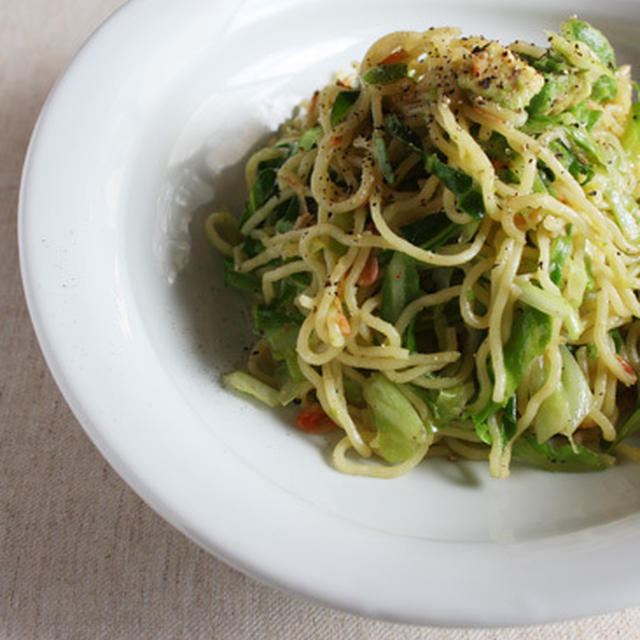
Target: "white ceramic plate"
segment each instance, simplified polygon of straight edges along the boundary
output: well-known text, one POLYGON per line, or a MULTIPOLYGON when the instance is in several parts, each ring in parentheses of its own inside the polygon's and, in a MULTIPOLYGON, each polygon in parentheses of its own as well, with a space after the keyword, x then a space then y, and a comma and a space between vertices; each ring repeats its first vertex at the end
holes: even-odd
MULTIPOLYGON (((127 482, 166 519, 205 548, 257 578, 336 607, 393 620, 450 625, 524 624, 586 615, 640 603, 640 466, 625 465, 597 475, 552 475, 516 467, 507 482, 490 480, 485 465, 433 462, 394 482, 342 476, 328 465, 326 444, 296 432, 287 413, 272 412, 222 390, 219 375, 244 361, 250 340, 248 316, 241 300, 223 287, 219 260, 208 248, 201 232, 202 213, 222 204, 239 207, 243 199, 242 160, 290 111, 297 102, 362 55, 370 41, 390 30, 448 25, 508 41, 519 37, 544 43, 543 28, 554 28, 574 10, 574 2, 545 0, 529 5, 507 1, 343 0, 250 0, 238 3, 203 0, 137 0, 127 5, 93 36, 58 83, 42 113, 28 155, 21 194, 20 231, 22 266, 29 306, 45 356, 66 399, 96 445, 127 482), (168 284, 186 253, 191 218, 192 261, 168 284)), ((611 37, 621 60, 639 63, 640 21, 636 2, 582 2, 581 16, 596 23, 611 37)))

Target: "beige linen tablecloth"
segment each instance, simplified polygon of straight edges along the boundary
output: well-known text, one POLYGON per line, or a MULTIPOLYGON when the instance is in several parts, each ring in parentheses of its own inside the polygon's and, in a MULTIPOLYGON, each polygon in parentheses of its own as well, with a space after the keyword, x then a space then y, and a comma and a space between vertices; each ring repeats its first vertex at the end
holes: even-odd
POLYGON ((452 639, 640 638, 640 608, 573 622, 532 628, 495 630, 436 629, 395 625, 334 611, 256 583, 199 549, 157 516, 119 479, 91 444, 65 404, 44 363, 31 328, 20 285, 16 237, 16 215, 20 172, 28 139, 40 109, 54 81, 92 30, 121 4, 123 0, 2 0, 0 7, 0 463, 0 640, 23 640, 31 638, 130 639, 146 638, 287 639, 327 638, 380 640, 437 638, 452 639))

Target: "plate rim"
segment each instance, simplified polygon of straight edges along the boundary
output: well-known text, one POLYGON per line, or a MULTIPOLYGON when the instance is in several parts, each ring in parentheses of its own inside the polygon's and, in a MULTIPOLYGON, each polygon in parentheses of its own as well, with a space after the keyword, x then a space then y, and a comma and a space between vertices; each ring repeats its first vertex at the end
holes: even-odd
MULTIPOLYGON (((402 611, 379 602, 366 604, 348 588, 336 589, 336 583, 310 584, 308 580, 292 574, 290 567, 262 561, 256 553, 237 552, 227 539, 232 530, 228 525, 224 532, 203 532, 199 526, 202 522, 176 505, 176 495, 150 485, 148 480, 157 473, 148 469, 143 473, 132 464, 133 459, 110 441, 100 417, 90 413, 84 400, 77 395, 77 388, 61 353, 63 348, 45 320, 47 304, 46 293, 38 289, 38 273, 52 265, 37 264, 39 253, 32 248, 34 238, 29 226, 39 214, 30 203, 30 193, 42 178, 40 164, 47 149, 42 140, 46 132, 56 125, 56 111, 70 83, 74 82, 77 67, 90 61, 95 43, 109 41, 130 20, 170 4, 169 0, 148 3, 143 0, 130 0, 112 14, 90 37, 52 89, 40 113, 26 153, 20 187, 18 213, 18 236, 21 272, 26 301, 38 340, 48 366, 67 403, 89 437, 112 467, 151 508, 199 545, 237 568, 261 581, 341 610, 363 614, 396 622, 461 626, 523 625, 591 615, 640 603, 640 580, 619 585, 596 607, 579 604, 569 607, 564 603, 562 609, 540 608, 540 604, 524 599, 529 608, 525 611, 488 615, 480 609, 486 605, 484 597, 478 600, 483 604, 463 613, 434 597, 440 613, 422 611, 418 600, 413 601, 402 611)), ((559 551, 565 554, 561 541, 556 538, 540 542, 515 544, 508 551, 514 561, 529 563, 519 556, 524 547, 533 554, 543 553, 549 557, 557 557, 559 551)), ((623 521, 602 526, 623 549, 631 550, 634 530, 640 519, 634 516, 623 521)), ((487 557, 473 559, 480 544, 455 543, 457 554, 475 570, 487 570, 495 559, 492 554, 497 548, 483 549, 487 557)), ((305 520, 305 529, 290 531, 288 539, 296 553, 302 553, 291 537, 318 525, 318 518, 326 525, 326 514, 313 513, 314 509, 296 500, 294 511, 305 520)), ((247 467, 239 465, 232 452, 224 451, 216 454, 224 473, 219 480, 236 479, 240 469, 247 474, 247 467)), ((351 523, 335 522, 328 525, 337 544, 343 536, 360 541, 360 527, 351 523)), ((266 487, 264 497, 270 506, 269 513, 290 514, 292 506, 284 503, 273 487, 266 487)), ((408 540, 406 544, 411 553, 400 554, 394 561, 402 562, 408 571, 416 544, 421 547, 426 543, 408 540)), ((450 545, 429 541, 435 567, 440 565, 437 555, 450 545)), ((580 537, 587 550, 599 547, 592 538, 594 531, 580 537)), ((382 582, 361 563, 357 568, 375 585, 382 582)), ((370 532, 372 549, 381 541, 377 534, 370 532)), ((247 514, 238 514, 237 523, 249 524, 247 514)), ((254 504, 252 508, 266 520, 268 514, 254 504)), ((246 499, 246 492, 239 492, 232 497, 238 500, 246 499)), ((393 567, 382 561, 382 570, 391 572, 393 567)), ((204 4, 197 0, 189 0, 194 8, 204 4)), ((334 562, 344 561, 346 556, 335 555, 334 562)), ((508 589, 499 592, 507 599, 508 589)))

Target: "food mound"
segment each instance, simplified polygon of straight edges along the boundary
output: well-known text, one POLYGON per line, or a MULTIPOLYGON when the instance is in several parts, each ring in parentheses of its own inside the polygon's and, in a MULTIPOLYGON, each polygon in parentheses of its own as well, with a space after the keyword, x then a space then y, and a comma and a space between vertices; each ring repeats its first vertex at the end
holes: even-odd
POLYGON ((587 471, 608 468, 620 455, 638 459, 639 451, 626 440, 639 430, 638 389, 640 322, 640 104, 634 102, 630 66, 617 66, 612 46, 599 30, 573 17, 548 36, 548 49, 517 41, 508 46, 480 37, 464 37, 454 28, 392 33, 373 43, 356 71, 340 75, 297 110, 269 145, 253 154, 246 165, 248 200, 238 221, 226 211, 211 214, 205 226, 212 243, 224 256, 226 283, 252 295, 254 331, 259 337, 245 370, 226 375, 227 385, 273 406, 299 404, 298 427, 309 433, 340 432, 332 455, 335 468, 347 473, 394 478, 431 456, 487 460, 492 477, 507 477, 512 459, 549 470, 587 471))

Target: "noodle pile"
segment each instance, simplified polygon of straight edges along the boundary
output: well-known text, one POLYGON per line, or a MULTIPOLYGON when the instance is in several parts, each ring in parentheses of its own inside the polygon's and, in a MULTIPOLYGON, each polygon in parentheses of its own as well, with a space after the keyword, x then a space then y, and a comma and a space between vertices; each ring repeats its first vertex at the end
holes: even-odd
POLYGON ((597 29, 572 17, 549 37, 549 49, 517 41, 507 47, 480 37, 465 38, 454 28, 392 33, 373 43, 356 72, 339 76, 283 125, 276 139, 250 157, 245 170, 250 195, 239 223, 227 212, 212 213, 205 226, 212 243, 224 256, 227 284, 253 294, 254 330, 260 336, 245 371, 229 374, 226 383, 273 406, 299 404, 298 426, 309 433, 344 432, 333 452, 334 467, 346 473, 390 477, 401 475, 429 456, 487 460, 492 477, 507 477, 512 459, 550 470, 595 471, 612 465, 619 453, 638 458, 638 450, 624 441, 640 428, 636 375, 640 370, 640 302, 640 110, 628 66, 617 66, 611 45, 597 29))

